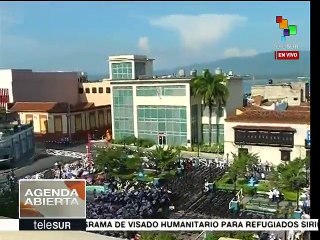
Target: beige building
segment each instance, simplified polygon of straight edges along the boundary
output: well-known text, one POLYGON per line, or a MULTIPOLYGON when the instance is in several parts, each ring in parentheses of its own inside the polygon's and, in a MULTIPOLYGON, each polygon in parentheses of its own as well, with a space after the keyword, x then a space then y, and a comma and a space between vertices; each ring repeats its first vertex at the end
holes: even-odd
POLYGON ((290 82, 292 83, 280 84, 257 85, 253 85, 251 88, 251 96, 253 97, 257 96, 261 96, 265 99, 267 99, 271 101, 275 101, 279 99, 283 99, 286 98, 289 106, 299 106, 301 103, 309 101, 310 94, 309 93, 309 83, 303 82, 290 82))
POLYGON ((17 112, 20 117, 21 123, 25 124, 28 123, 33 122, 35 136, 45 139, 43 140, 55 140, 65 138, 71 138, 71 140, 85 139, 88 133, 100 135, 105 134, 106 129, 111 129, 111 111, 110 106, 96 106, 92 103, 83 103, 75 105, 70 105, 66 103, 48 102, 39 102, 35 103, 29 102, 18 102, 12 105, 9 110, 12 112, 17 112))
POLYGON ((101 80, 103 81, 91 82, 87 82, 79 83, 79 96, 80 102, 91 102, 95 104, 95 106, 111 105, 111 94, 110 81, 106 80, 101 80))
POLYGON ((267 163, 277 165, 284 161, 289 161, 298 158, 304 158, 310 155, 309 145, 307 143, 307 136, 310 129, 310 106, 302 106, 288 107, 288 109, 283 111, 268 110, 260 108, 257 106, 249 106, 249 107, 238 109, 238 114, 229 117, 225 120, 224 129, 225 138, 224 147, 224 153, 226 158, 232 160, 233 154, 240 154, 243 152, 256 153, 261 159, 262 163, 267 163))
POLYGON ((8 102, 66 102, 72 104, 76 104, 79 102, 78 83, 85 80, 85 74, 80 72, 63 72, 59 71, 53 72, 37 72, 27 69, 0 69, 0 89, 7 89, 9 97, 8 102))
POLYGON ((87 137, 87 132, 99 132, 99 134, 105 134, 106 130, 111 128, 110 86, 108 81, 89 83, 85 72, 63 72, 59 71, 53 72, 36 72, 31 70, 17 69, 0 69, 0 80, 1 93, 5 93, 9 96, 5 98, 7 107, 13 112, 18 112, 22 123, 32 121, 34 125, 34 131, 37 137, 43 137, 47 139, 57 140, 62 137, 68 137, 74 140, 87 137))

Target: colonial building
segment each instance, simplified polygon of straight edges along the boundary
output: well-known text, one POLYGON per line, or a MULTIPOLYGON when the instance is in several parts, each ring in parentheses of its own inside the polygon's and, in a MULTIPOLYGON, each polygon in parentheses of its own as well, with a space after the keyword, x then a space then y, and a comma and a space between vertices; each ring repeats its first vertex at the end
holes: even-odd
POLYGON ((79 83, 79 98, 80 102, 91 102, 95 104, 95 106, 103 106, 110 105, 111 103, 111 90, 110 81, 108 80, 100 80, 102 81, 88 82, 83 82, 79 83))
POLYGON ((70 138, 71 142, 73 140, 86 139, 88 133, 99 135, 105 134, 106 129, 111 128, 110 106, 96 106, 92 103, 81 103, 76 105, 72 105, 67 103, 51 102, 16 102, 8 109, 12 112, 17 112, 19 115, 21 123, 26 124, 33 122, 35 135, 44 140, 56 140, 64 138, 70 138))
POLYGON ((240 154, 243 152, 253 153, 258 155, 263 163, 267 163, 277 165, 285 161, 289 161, 298 158, 304 158, 310 155, 310 106, 302 106, 288 107, 285 109, 267 110, 257 106, 249 106, 238 110, 236 115, 230 116, 225 120, 224 130, 225 134, 224 151, 225 157, 232 160, 233 154, 240 154))
POLYGON ((33 120, 35 134, 37 138, 41 137, 47 140, 58 141, 62 138, 67 138, 74 140, 87 139, 87 132, 97 135, 104 135, 107 129, 111 129, 110 89, 109 84, 104 82, 98 83, 89 83, 85 72, 66 72, 62 71, 50 72, 36 72, 31 70, 17 69, 0 69, 0 107, 7 108, 9 107, 11 112, 18 113, 22 123, 27 123, 33 120))

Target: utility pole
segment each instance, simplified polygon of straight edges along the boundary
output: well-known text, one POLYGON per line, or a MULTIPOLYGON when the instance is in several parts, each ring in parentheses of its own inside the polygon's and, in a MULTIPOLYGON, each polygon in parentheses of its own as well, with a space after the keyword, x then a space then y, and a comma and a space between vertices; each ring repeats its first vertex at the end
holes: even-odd
POLYGON ((67 112, 68 110, 67 114, 68 130, 69 143, 71 143, 72 138, 71 129, 71 108, 69 102, 68 104, 68 108, 67 112))

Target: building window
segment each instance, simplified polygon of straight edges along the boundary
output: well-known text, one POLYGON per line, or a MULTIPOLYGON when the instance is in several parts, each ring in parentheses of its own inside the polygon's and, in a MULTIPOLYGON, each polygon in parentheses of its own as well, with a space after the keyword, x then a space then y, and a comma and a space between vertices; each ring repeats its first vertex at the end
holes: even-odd
POLYGON ((130 62, 124 62, 120 63, 112 63, 111 66, 112 75, 112 79, 117 80, 121 80, 132 79, 132 63, 130 62))
POLYGON ((155 86, 145 86, 137 87, 136 91, 136 95, 139 96, 182 96, 186 96, 186 87, 182 85, 176 85, 174 86, 161 86, 163 87, 155 86))
POLYGON ((99 87, 99 93, 103 93, 103 88, 101 87, 99 87))
MULTIPOLYGON (((137 109, 138 125, 138 134, 139 138, 143 138, 152 140, 159 143, 159 136, 165 136, 165 141, 167 145, 175 145, 175 146, 187 144, 187 126, 186 107, 178 106, 147 106, 139 105, 137 109)), ((116 117, 117 112, 114 112, 116 117)))
POLYGON ((128 136, 134 135, 134 130, 133 122, 134 124, 133 109, 133 95, 134 95, 132 87, 125 87, 115 86, 112 90, 113 103, 112 108, 114 121, 113 132, 113 136, 117 139, 122 139, 128 136))
POLYGON ((90 130, 91 129, 97 128, 96 127, 96 121, 95 112, 91 112, 89 115, 90 130))
POLYGON ((110 93, 111 92, 110 87, 106 87, 106 93, 110 93))
POLYGON ((82 116, 81 114, 77 114, 76 116, 75 114, 75 130, 77 131, 81 131, 82 129, 82 116))
POLYGON ((25 123, 27 124, 31 124, 29 123, 33 122, 33 115, 31 114, 26 114, 26 118, 25 123))
POLYGON ((145 75, 146 75, 146 63, 140 62, 136 62, 135 65, 135 76, 137 80, 140 77, 138 76, 145 75))
POLYGON ((85 88, 85 92, 88 93, 90 93, 90 88, 85 88))
POLYGON ((83 88, 79 88, 78 91, 79 94, 83 94, 84 93, 84 89, 83 88))
POLYGON ((55 133, 62 133, 63 129, 62 124, 62 116, 54 116, 54 129, 55 133))
POLYGON ((97 93, 97 88, 95 87, 92 88, 92 93, 97 93))
POLYGON ((48 117, 43 115, 42 117, 41 115, 39 116, 40 122, 40 132, 43 134, 47 133, 48 123, 47 118, 48 117))
POLYGON ((99 127, 101 128, 105 126, 104 119, 104 112, 103 111, 99 111, 98 113, 99 127))
POLYGON ((282 150, 284 149, 280 150, 281 152, 281 160, 284 161, 290 161, 291 150, 282 150))

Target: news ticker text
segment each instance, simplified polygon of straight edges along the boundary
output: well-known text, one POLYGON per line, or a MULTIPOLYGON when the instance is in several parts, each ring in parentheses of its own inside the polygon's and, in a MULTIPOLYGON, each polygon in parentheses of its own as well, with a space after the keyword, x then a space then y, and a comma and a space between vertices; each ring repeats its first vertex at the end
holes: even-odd
POLYGON ((0 219, 0 231, 17 231, 21 230, 44 231, 53 231, 57 230, 62 231, 141 231, 288 231, 292 230, 297 231, 318 231, 318 219, 273 219, 269 220, 263 219, 151 219, 147 220, 135 219, 105 219, 42 219, 36 218, 34 219, 0 219))

